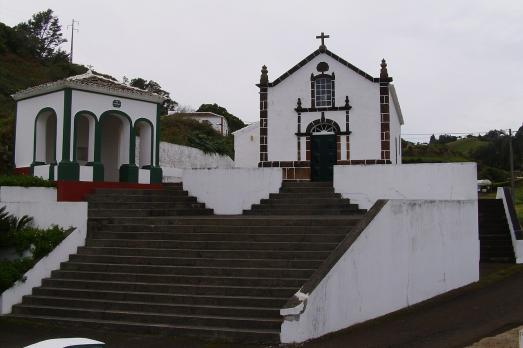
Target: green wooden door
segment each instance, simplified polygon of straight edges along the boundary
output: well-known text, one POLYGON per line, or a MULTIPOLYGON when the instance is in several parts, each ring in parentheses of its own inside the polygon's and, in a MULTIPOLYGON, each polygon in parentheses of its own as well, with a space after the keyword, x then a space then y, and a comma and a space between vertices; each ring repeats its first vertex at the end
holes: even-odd
POLYGON ((311 177, 312 181, 333 181, 333 166, 336 164, 337 156, 336 135, 332 134, 326 135, 315 135, 311 136, 311 177))

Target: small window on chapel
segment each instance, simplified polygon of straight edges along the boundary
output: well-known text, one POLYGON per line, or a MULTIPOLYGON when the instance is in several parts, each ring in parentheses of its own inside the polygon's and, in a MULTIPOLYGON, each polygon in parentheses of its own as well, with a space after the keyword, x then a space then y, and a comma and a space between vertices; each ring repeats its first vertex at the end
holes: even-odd
POLYGON ((315 80, 315 101, 316 107, 328 107, 332 106, 332 87, 331 78, 327 77, 320 77, 315 80))

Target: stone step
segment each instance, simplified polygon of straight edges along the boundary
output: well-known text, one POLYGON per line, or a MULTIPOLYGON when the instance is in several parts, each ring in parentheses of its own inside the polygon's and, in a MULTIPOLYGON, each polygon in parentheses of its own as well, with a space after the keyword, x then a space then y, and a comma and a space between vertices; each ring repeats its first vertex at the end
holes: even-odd
POLYGON ((100 218, 90 217, 89 220, 105 226, 135 224, 160 225, 175 225, 218 226, 301 226, 344 226, 358 222, 362 218, 362 214, 349 214, 341 216, 340 215, 328 216, 298 216, 294 215, 284 216, 279 215, 269 216, 223 216, 219 217, 215 216, 200 216, 196 217, 192 216, 162 217, 111 217, 113 218, 104 217, 100 218))
POLYGON ((133 209, 156 210, 186 208, 194 208, 196 209, 205 208, 205 204, 203 203, 184 201, 178 202, 89 202, 89 209, 133 209))
POLYGON ((281 192, 279 193, 270 193, 269 195, 269 199, 273 199, 273 198, 277 199, 280 198, 295 199, 312 198, 316 199, 323 198, 342 198, 340 193, 313 193, 305 192, 307 193, 301 192, 281 192))
POLYGON ((163 202, 167 203, 174 202, 197 202, 196 198, 184 194, 174 195, 112 195, 101 195, 92 195, 88 196, 87 201, 90 203, 101 202, 118 203, 116 202, 133 203, 158 202, 163 202))
POLYGON ((282 278, 260 277, 229 277, 207 276, 185 275, 147 274, 134 273, 98 272, 76 271, 56 270, 50 275, 55 279, 70 279, 85 280, 108 281, 114 281, 151 283, 192 284, 197 285, 199 284, 229 286, 264 286, 287 287, 293 287, 297 289, 304 284, 307 279, 301 278, 282 278))
POLYGON ((248 343, 274 343, 279 342, 280 329, 253 329, 237 328, 233 329, 219 326, 215 327, 198 326, 158 324, 138 323, 122 321, 115 321, 98 319, 94 320, 90 319, 55 317, 47 315, 22 315, 12 314, 11 317, 38 322, 47 322, 64 326, 88 327, 93 329, 108 330, 147 334, 178 335, 199 337, 213 341, 217 341, 248 343))
POLYGON ((289 234, 283 229, 278 233, 254 233, 250 232, 240 233, 218 233, 202 232, 198 233, 170 232, 108 232, 102 231, 94 233, 90 236, 94 239, 111 239, 134 240, 164 240, 193 241, 244 241, 248 242, 252 241, 259 242, 327 242, 339 243, 344 238, 345 234, 339 233, 334 234, 328 233, 307 233, 303 234, 293 233, 289 234))
POLYGON ((297 182, 286 181, 282 182, 282 187, 303 187, 307 188, 312 187, 333 187, 333 183, 331 182, 305 182, 301 181, 297 182))
POLYGON ((243 286, 228 286, 208 285, 190 284, 150 283, 128 282, 104 281, 47 278, 42 280, 42 287, 61 288, 71 288, 84 289, 103 290, 144 292, 165 293, 200 295, 241 296, 266 297, 289 297, 295 293, 298 289, 294 287, 265 287, 243 286))
POLYGON ((346 215, 358 213, 363 215, 363 212, 360 212, 353 209, 345 208, 311 209, 312 208, 302 209, 293 209, 263 208, 260 207, 253 210, 244 210, 244 215, 309 215, 346 215))
POLYGON ((282 321, 281 319, 273 318, 235 317, 204 315, 174 314, 132 311, 102 310, 87 308, 68 308, 53 306, 46 306, 26 305, 13 305, 13 313, 44 316, 63 317, 97 320, 126 321, 131 321, 137 323, 204 326, 219 326, 233 328, 247 328, 254 329, 258 328, 269 329, 278 329, 282 321))
POLYGON ((150 210, 140 209, 88 209, 88 216, 91 217, 150 217, 167 216, 190 215, 213 215, 213 209, 198 208, 194 208, 186 207, 188 208, 166 209, 154 209, 150 210))
POLYGON ((280 316, 278 307, 273 308, 261 307, 222 306, 210 305, 196 305, 192 304, 188 305, 182 304, 158 303, 130 301, 111 301, 64 297, 38 296, 24 296, 24 304, 35 306, 51 306, 67 308, 85 308, 101 310, 118 311, 127 311, 131 312, 138 311, 146 313, 150 312, 155 313, 163 313, 167 314, 172 313, 187 315, 205 315, 235 317, 245 317, 268 318, 278 319, 280 316))
POLYGON ((132 256, 110 255, 92 255, 72 254, 69 259, 73 262, 113 264, 159 265, 166 266, 203 266, 226 267, 232 267, 240 263, 243 267, 264 268, 317 268, 321 264, 323 260, 298 260, 282 259, 278 260, 268 259, 241 259, 235 258, 229 259, 203 258, 199 257, 195 258, 170 257, 132 256))
POLYGON ((289 298, 240 296, 195 295, 181 294, 174 294, 132 291, 128 292, 121 291, 65 288, 38 287, 33 290, 33 295, 38 296, 59 297, 78 298, 96 300, 119 301, 131 301, 155 303, 182 304, 186 305, 221 306, 276 308, 281 308, 289 298))
POLYGON ((131 248, 135 247, 142 248, 165 248, 170 249, 174 248, 191 249, 226 250, 278 250, 282 251, 286 250, 290 250, 302 251, 307 250, 330 251, 334 249, 338 243, 320 242, 255 242, 233 241, 195 241, 151 240, 131 240, 109 239, 88 239, 85 246, 98 247, 124 247, 131 248))
POLYGON ((300 204, 332 204, 343 203, 350 204, 350 199, 332 197, 326 198, 303 197, 299 198, 276 197, 269 199, 261 199, 260 204, 267 204, 278 205, 293 204, 291 205, 300 204))
POLYGON ((242 259, 247 259, 252 258, 257 259, 261 258, 302 260, 303 259, 318 259, 325 260, 331 251, 319 251, 307 250, 299 251, 289 250, 285 251, 271 250, 218 250, 186 249, 171 249, 149 248, 130 248, 108 247, 80 247, 77 254, 88 255, 111 255, 134 256, 151 256, 192 257, 242 259))
POLYGON ((286 186, 282 186, 279 191, 281 193, 305 193, 314 195, 315 194, 321 194, 332 193, 332 194, 335 192, 333 187, 300 187, 286 186))
POLYGON ((359 220, 358 219, 348 220, 341 226, 287 226, 270 226, 246 225, 242 226, 230 225, 185 225, 135 224, 105 224, 98 229, 99 232, 141 232, 145 233, 156 232, 172 232, 189 234, 206 233, 259 233, 268 234, 270 233, 279 234, 283 233, 288 234, 340 234, 345 235, 349 229, 353 227, 359 220))
POLYGON ((278 268, 243 267, 238 263, 236 267, 222 267, 178 266, 145 265, 127 264, 110 264, 96 263, 74 262, 69 261, 61 264, 60 270, 77 271, 100 272, 108 272, 137 273, 177 275, 214 276, 237 277, 267 277, 290 278, 309 278, 316 269, 278 268))
POLYGON ((251 209, 261 209, 259 208, 268 209, 298 210, 311 209, 319 210, 338 209, 351 209, 355 211, 359 211, 359 206, 356 204, 352 204, 345 202, 339 200, 334 202, 320 202, 300 203, 290 204, 286 202, 279 202, 276 200, 272 200, 271 202, 267 202, 259 204, 253 204, 251 209))
POLYGON ((185 192, 181 187, 174 187, 167 190, 165 189, 95 189, 93 195, 165 195, 180 192, 185 192))

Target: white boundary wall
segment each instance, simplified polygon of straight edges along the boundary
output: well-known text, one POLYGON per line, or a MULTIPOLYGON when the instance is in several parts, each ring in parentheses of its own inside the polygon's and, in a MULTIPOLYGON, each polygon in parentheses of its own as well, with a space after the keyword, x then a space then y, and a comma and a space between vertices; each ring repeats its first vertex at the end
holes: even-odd
POLYGON ((505 191, 501 187, 497 189, 497 194, 495 198, 503 200, 504 209, 511 236, 512 243, 516 259, 516 263, 520 264, 523 263, 523 240, 519 240, 516 238, 515 231, 520 226, 514 226, 512 222, 511 216, 509 214, 509 210, 507 201, 505 195, 505 191))
POLYGON ((0 206, 6 206, 8 212, 18 217, 28 215, 33 217, 33 223, 35 227, 46 228, 52 225, 58 225, 64 228, 75 227, 76 229, 68 236, 47 256, 43 258, 30 270, 25 275, 25 282, 18 282, 12 287, 3 292, 0 296, 0 314, 9 314, 13 305, 21 302, 23 296, 31 294, 33 288, 41 285, 42 279, 50 276, 52 270, 58 269, 61 262, 67 261, 70 254, 75 253, 78 247, 84 245, 87 231, 87 202, 56 202, 56 188, 32 188, 10 187, 0 187, 0 206))
POLYGON ((364 209, 368 209, 379 199, 425 199, 448 200, 462 200, 477 199, 476 163, 439 163, 435 164, 412 164, 390 165, 362 165, 334 166, 334 184, 335 192, 341 193, 344 198, 350 198, 353 203, 358 204, 364 209))
POLYGON ((301 342, 343 329, 352 325, 387 314, 473 282, 479 280, 479 253, 477 200, 444 201, 390 200, 382 209, 318 285, 307 297, 304 311, 297 317, 286 317, 281 327, 281 339, 282 343, 301 342))
POLYGON ((200 150, 195 148, 181 145, 173 144, 165 142, 160 142, 160 167, 167 167, 188 169, 205 168, 230 168, 234 167, 234 161, 229 157, 216 154, 207 154, 200 150))
POLYGON ((190 195, 197 197, 198 201, 206 204, 207 207, 214 209, 215 214, 224 215, 230 215, 241 214, 244 209, 250 209, 252 204, 259 203, 262 198, 268 198, 270 193, 275 193, 279 191, 282 181, 282 173, 281 168, 237 168, 233 169, 205 169, 193 170, 187 169, 183 171, 183 188, 188 191, 190 195))

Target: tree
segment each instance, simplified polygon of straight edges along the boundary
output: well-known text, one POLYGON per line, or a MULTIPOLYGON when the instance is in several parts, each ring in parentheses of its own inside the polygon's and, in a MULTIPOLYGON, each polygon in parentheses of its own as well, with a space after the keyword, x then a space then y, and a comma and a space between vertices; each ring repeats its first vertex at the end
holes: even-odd
POLYGON ((242 128, 245 127, 245 123, 237 117, 229 113, 226 108, 222 107, 215 103, 213 104, 203 104, 198 108, 197 112, 211 112, 225 117, 227 121, 230 133, 242 128))
POLYGON ((56 56, 67 57, 64 51, 60 50, 59 46, 68 41, 63 36, 61 32, 61 26, 59 23, 59 19, 53 15, 53 11, 49 8, 48 10, 36 13, 32 17, 28 22, 18 24, 14 29, 24 35, 28 40, 34 51, 36 57, 44 60, 52 58, 56 56))
POLYGON ((154 93, 166 98, 162 105, 161 111, 161 115, 167 115, 170 111, 174 111, 178 103, 170 98, 170 93, 166 91, 161 88, 160 84, 152 80, 148 81, 142 78, 138 77, 139 78, 133 78, 130 82, 130 86, 134 87, 154 93))
POLYGON ((429 144, 435 144, 437 141, 435 135, 433 135, 435 134, 431 135, 429 142, 429 144))

